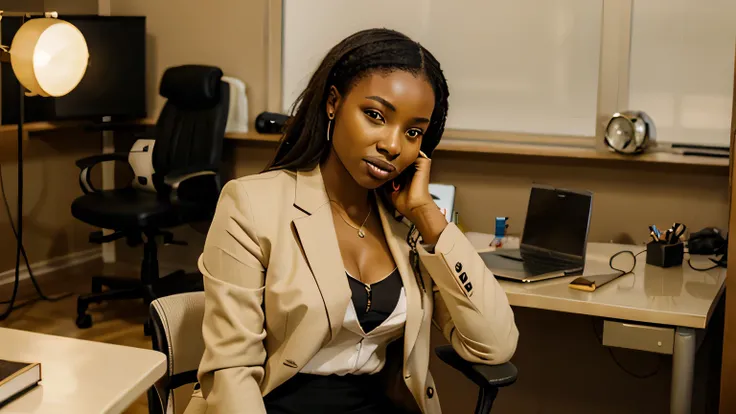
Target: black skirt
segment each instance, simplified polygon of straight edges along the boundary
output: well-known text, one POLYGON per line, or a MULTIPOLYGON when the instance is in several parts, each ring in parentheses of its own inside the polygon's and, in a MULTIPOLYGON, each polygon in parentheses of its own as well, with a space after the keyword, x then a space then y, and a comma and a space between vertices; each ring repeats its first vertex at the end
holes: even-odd
POLYGON ((265 396, 264 400, 267 414, 404 414, 401 410, 395 408, 384 393, 376 376, 370 375, 347 375, 343 376, 333 375, 325 376, 306 374, 298 374, 265 396))

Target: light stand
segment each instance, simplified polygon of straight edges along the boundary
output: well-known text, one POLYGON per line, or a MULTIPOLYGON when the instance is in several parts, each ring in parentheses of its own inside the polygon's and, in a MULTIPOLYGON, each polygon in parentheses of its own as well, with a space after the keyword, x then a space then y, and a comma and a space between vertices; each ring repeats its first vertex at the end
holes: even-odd
MULTIPOLYGON (((16 258, 13 291, 6 310, 0 316, 0 321, 7 319, 13 310, 20 282, 20 262, 22 253, 27 262, 29 274, 40 297, 45 298, 32 275, 23 246, 23 173, 24 103, 27 88, 32 95, 51 96, 62 96, 68 93, 77 85, 84 75, 89 57, 85 40, 81 32, 69 23, 59 19, 55 12, 41 14, 40 18, 26 22, 26 19, 31 19, 31 14, 20 14, 21 24, 10 49, 1 45, 2 61, 9 61, 19 83, 19 110, 17 142, 17 161, 18 165, 17 180, 17 225, 15 229, 16 243, 16 258), (47 76, 53 70, 65 70, 69 75, 65 80, 47 76)), ((0 10, 0 20, 4 13, 0 10)))
MULTIPOLYGON (((20 277, 20 261, 21 251, 23 244, 23 185, 23 136, 24 114, 25 88, 18 79, 19 91, 19 115, 17 127, 17 222, 15 234, 16 240, 16 256, 15 269, 12 294, 5 311, 0 316, 0 321, 7 319, 13 311, 16 298, 19 287, 20 277)), ((21 19, 21 25, 26 21, 24 15, 21 19)), ((9 219, 12 225, 12 216, 9 219)))

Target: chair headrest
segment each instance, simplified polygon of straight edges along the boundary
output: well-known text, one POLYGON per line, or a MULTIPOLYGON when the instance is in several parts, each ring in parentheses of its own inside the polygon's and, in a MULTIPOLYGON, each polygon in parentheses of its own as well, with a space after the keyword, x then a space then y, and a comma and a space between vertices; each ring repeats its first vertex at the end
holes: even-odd
POLYGON ((220 84, 223 74, 222 70, 216 67, 199 65, 184 65, 169 68, 165 71, 160 84, 160 95, 166 98, 173 104, 179 107, 190 109, 202 109, 212 107, 219 101, 220 95, 220 84))

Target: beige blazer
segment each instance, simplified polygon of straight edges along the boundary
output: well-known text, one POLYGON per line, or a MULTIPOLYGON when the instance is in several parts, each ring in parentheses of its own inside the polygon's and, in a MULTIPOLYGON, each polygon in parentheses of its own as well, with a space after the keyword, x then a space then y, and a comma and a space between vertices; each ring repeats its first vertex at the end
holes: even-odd
MULTIPOLYGON (((337 336, 351 299, 351 293, 340 253, 331 210, 319 168, 298 173, 275 171, 233 180, 224 186, 199 263, 205 286, 205 313, 203 327, 205 350, 198 373, 202 393, 188 405, 188 412, 265 414, 262 397, 292 377, 324 346, 337 336)), ((408 225, 394 218, 383 206, 379 206, 380 217, 390 250, 401 276, 407 297, 407 314, 403 342, 397 339, 395 365, 388 362, 385 368, 387 392, 395 401, 431 414, 442 412, 429 370, 431 324, 435 323, 462 358, 476 363, 499 364, 510 359, 516 348, 518 333, 505 293, 461 231, 452 223, 446 227, 432 253, 419 246, 421 276, 415 275, 409 263, 408 225)))

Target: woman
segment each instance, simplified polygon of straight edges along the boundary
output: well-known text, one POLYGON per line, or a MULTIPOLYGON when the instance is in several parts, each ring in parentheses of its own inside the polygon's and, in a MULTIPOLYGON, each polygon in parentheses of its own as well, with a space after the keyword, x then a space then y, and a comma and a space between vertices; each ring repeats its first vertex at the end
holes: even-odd
POLYGON ((462 233, 445 219, 428 192, 431 161, 423 154, 431 154, 442 136, 448 107, 448 88, 438 62, 426 49, 398 32, 379 29, 359 32, 343 40, 328 53, 301 95, 272 165, 262 174, 231 180, 224 188, 198 265, 204 276, 206 304, 203 333, 206 348, 198 374, 208 413, 288 414, 295 413, 440 413, 440 406, 429 370, 430 326, 434 323, 463 358, 476 363, 497 364, 509 360, 515 350, 518 332, 504 292, 462 233))

